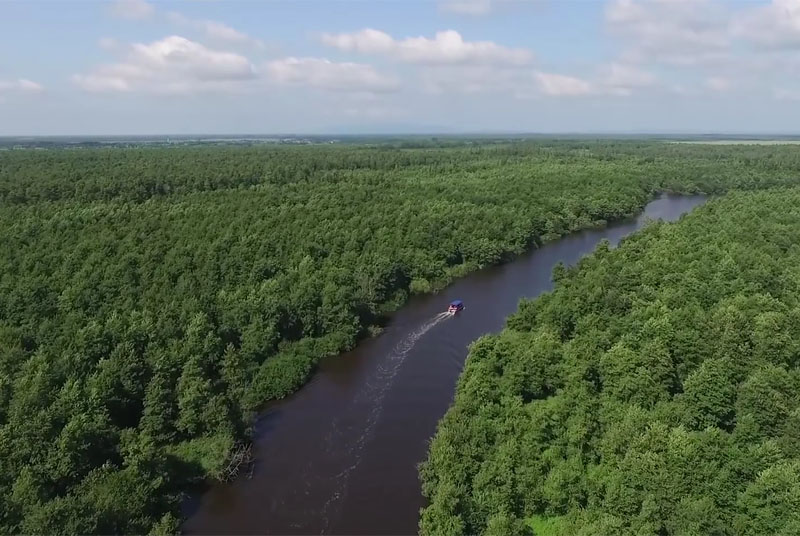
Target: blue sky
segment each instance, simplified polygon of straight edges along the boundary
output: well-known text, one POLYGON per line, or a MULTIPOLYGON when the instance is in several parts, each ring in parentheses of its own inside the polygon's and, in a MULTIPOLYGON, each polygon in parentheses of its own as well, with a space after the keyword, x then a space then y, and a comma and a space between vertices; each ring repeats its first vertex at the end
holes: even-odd
POLYGON ((667 132, 798 133, 800 122, 800 0, 292 0, 238 1, 186 0, 178 2, 135 0, 96 2, 13 0, 0 4, 0 135, 402 132, 667 132))

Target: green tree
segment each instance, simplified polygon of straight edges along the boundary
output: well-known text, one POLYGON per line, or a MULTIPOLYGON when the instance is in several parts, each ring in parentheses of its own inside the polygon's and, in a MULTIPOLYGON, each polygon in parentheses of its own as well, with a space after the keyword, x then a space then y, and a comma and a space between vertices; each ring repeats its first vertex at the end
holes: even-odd
POLYGON ((732 378, 729 364, 726 360, 710 359, 703 362, 698 369, 689 376, 684 383, 684 389, 683 400, 686 411, 687 424, 698 431, 713 426, 729 430, 734 425, 735 417, 734 401, 736 400, 736 385, 732 378))

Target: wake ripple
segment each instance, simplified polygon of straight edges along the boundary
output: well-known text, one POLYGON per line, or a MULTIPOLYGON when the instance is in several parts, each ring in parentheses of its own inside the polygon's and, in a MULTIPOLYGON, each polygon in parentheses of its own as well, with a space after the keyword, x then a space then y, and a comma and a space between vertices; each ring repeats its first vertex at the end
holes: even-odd
MULTIPOLYGON (((359 415, 358 407, 368 407, 366 418, 362 421, 342 426, 339 416, 332 421, 330 429, 325 438, 325 453, 341 452, 346 461, 345 466, 341 471, 329 477, 331 493, 321 510, 325 525, 323 535, 327 531, 330 521, 332 509, 346 496, 348 479, 353 470, 360 464, 364 447, 370 438, 383 410, 383 401, 406 357, 420 339, 434 327, 451 316, 446 312, 438 314, 402 339, 392 350, 365 383, 343 415, 359 415)), ((309 464, 303 475, 307 495, 310 491, 312 468, 309 464)))

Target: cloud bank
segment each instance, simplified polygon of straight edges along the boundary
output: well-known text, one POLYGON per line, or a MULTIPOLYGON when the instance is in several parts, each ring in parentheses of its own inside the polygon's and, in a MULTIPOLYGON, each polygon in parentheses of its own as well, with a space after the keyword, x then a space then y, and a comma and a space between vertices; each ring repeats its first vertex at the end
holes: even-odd
POLYGON ((213 50, 183 37, 174 35, 148 44, 134 44, 126 48, 122 61, 97 67, 87 74, 73 75, 73 82, 89 92, 130 92, 134 91, 171 94, 208 90, 222 90, 234 88, 237 83, 255 78, 255 69, 248 59, 235 53, 213 50))
POLYGON ((398 88, 399 82, 394 78, 380 74, 370 65, 349 62, 337 63, 321 58, 301 58, 289 57, 279 60, 271 61, 266 64, 266 69, 269 76, 275 81, 282 84, 306 86, 321 89, 335 91, 385 92, 391 92, 398 88))
POLYGON ((43 85, 27 79, 21 78, 12 81, 0 80, 0 92, 38 93, 44 90, 43 85))
POLYGON ((143 20, 153 16, 156 10, 154 6, 145 0, 117 0, 110 4, 110 11, 112 15, 122 19, 139 20, 143 20))
POLYGON ((437 32, 433 38, 420 36, 397 39, 382 31, 367 28, 353 33, 323 34, 321 40, 323 44, 347 52, 385 56, 402 62, 422 64, 499 64, 522 65, 532 62, 533 54, 526 49, 505 47, 490 41, 465 41, 457 31, 449 30, 437 32))

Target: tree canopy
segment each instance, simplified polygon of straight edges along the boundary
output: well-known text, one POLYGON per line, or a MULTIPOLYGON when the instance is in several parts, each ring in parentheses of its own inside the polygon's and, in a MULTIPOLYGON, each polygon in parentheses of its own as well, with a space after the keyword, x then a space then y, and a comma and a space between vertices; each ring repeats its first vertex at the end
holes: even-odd
MULTIPOLYGON (((411 293, 430 291, 469 271, 508 259, 546 239, 634 214, 659 191, 706 192, 763 188, 792 183, 800 166, 800 154, 791 147, 706 147, 648 142, 548 141, 483 145, 469 143, 421 144, 417 147, 369 146, 121 148, 0 150, 0 533, 93 533, 171 531, 177 526, 179 501, 190 483, 219 476, 235 446, 247 441, 252 415, 264 402, 286 396, 305 382, 320 357, 348 349, 411 293)), ((632 376, 613 385, 614 393, 641 402, 665 399, 687 371, 697 372, 698 392, 685 400, 694 427, 710 423, 733 426, 727 375, 739 369, 723 366, 698 370, 689 358, 677 373, 664 362, 676 350, 655 338, 645 350, 627 343, 606 350, 627 360, 623 366, 608 356, 602 365, 632 376), (664 371, 655 384, 644 373, 655 365, 664 371), (718 393, 705 393, 703 383, 720 383, 718 393)), ((797 413, 781 388, 792 379, 767 370, 747 383, 735 406, 753 408, 752 433, 775 433, 782 418, 797 413), (765 392, 783 405, 768 412, 756 411, 765 392)), ((518 367, 510 387, 537 401, 562 387, 550 373, 518 367)), ((791 318, 775 312, 758 320, 759 346, 767 354, 785 355, 777 327, 791 325, 791 318)), ((574 461, 559 467, 545 493, 563 508, 581 498, 563 493, 558 483, 578 480, 582 468, 574 461)), ((577 327, 577 311, 567 308, 555 315, 565 320, 546 342, 556 346, 577 327)), ((734 326, 747 321, 734 303, 716 313, 734 326)), ((490 520, 495 533, 513 525, 517 509, 490 520)), ((529 355, 556 370, 559 366, 544 347, 533 346, 529 355)), ((719 334, 719 343, 744 352, 733 328, 719 334)), ((777 473, 748 504, 756 504, 769 489, 782 486, 777 473)), ((606 299, 616 307, 626 307, 628 294, 622 288, 606 299)), ((462 489, 452 485, 440 501, 460 500, 462 489)), ((515 497, 516 487, 494 487, 486 493, 515 497)), ((677 344, 689 356, 695 340, 689 334, 677 344)), ((504 464, 512 463, 518 446, 504 445, 504 464)), ((747 273, 770 275, 766 267, 748 264, 747 273)), ((711 284, 698 272, 693 284, 700 288, 711 284)), ((447 526, 476 527, 474 517, 447 526)), ((701 310, 685 309, 683 321, 691 321, 701 310)), ((500 476, 490 472, 480 476, 489 484, 500 476)))
POLYGON ((612 250, 607 243, 559 276, 554 291, 520 305, 501 334, 484 337, 472 345, 453 405, 441 423, 421 471, 424 491, 431 503, 421 514, 422 534, 489 534, 501 524, 506 534, 575 535, 697 535, 744 536, 800 533, 800 274, 800 189, 780 189, 756 193, 733 193, 703 206, 674 224, 653 223, 612 250))

